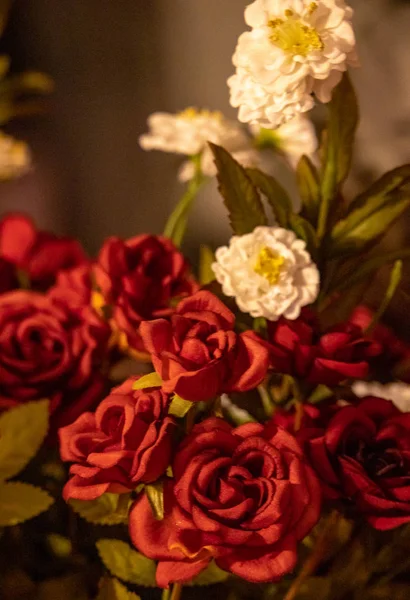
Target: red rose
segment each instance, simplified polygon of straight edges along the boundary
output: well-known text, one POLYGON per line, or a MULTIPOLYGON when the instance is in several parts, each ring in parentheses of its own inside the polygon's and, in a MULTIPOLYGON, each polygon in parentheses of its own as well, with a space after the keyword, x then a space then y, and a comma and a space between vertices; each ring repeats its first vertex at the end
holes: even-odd
POLYGON ((173 462, 173 478, 164 487, 165 518, 156 522, 146 496, 142 494, 138 497, 130 513, 130 535, 135 546, 145 555, 158 561, 157 582, 160 587, 166 587, 172 582, 185 582, 196 576, 214 558, 219 567, 252 582, 270 582, 278 580, 294 568, 297 558, 297 543, 307 535, 320 517, 320 486, 311 468, 305 461, 300 448, 295 439, 283 429, 275 428, 268 431, 260 424, 247 424, 234 429, 222 419, 211 418, 195 426, 192 432, 182 443, 173 462))
POLYGON ((157 480, 165 471, 169 464, 172 447, 172 434, 176 424, 172 418, 167 416, 170 397, 158 388, 136 391, 131 388, 137 378, 130 378, 123 384, 112 391, 109 396, 102 401, 95 413, 84 413, 75 422, 59 430, 60 442, 60 451, 62 460, 75 463, 70 468, 71 478, 65 486, 63 494, 65 499, 93 500, 106 492, 120 493, 134 490, 139 483, 148 483, 157 480))
POLYGON ((185 258, 168 239, 152 235, 143 234, 125 241, 112 237, 105 242, 100 252, 95 271, 97 284, 107 304, 113 306, 113 319, 117 328, 126 335, 129 346, 138 351, 145 351, 138 330, 141 321, 159 317, 169 316, 177 299, 191 294, 199 288, 191 275, 185 258))
POLYGON ((20 269, 27 273, 33 287, 44 290, 48 288, 53 283, 58 272, 63 269, 71 268, 85 261, 85 254, 79 243, 75 239, 60 237, 50 233, 36 230, 34 224, 28 217, 18 214, 14 214, 3 218, 0 224, 0 255, 20 269))
MULTIPOLYGON (((296 411, 294 405, 290 410, 280 409, 276 410, 270 422, 274 426, 281 427, 294 434, 295 429, 295 425, 296 411)), ((320 409, 318 407, 311 404, 305 403, 303 406, 303 414, 300 426, 302 428, 315 426, 321 419, 322 414, 320 409)))
POLYGON ((349 323, 343 323, 333 327, 324 333, 320 333, 316 318, 310 310, 304 310, 301 317, 293 321, 283 318, 276 322, 268 324, 269 347, 272 367, 276 372, 290 374, 313 384, 335 385, 348 378, 362 379, 367 376, 369 368, 369 359, 380 352, 380 344, 364 337, 361 329, 356 325, 349 323))
POLYGON ((53 415, 56 424, 62 424, 67 417, 74 418, 92 403, 102 388, 98 368, 104 358, 110 330, 92 312, 81 314, 38 293, 29 291, 15 291, 0 296, 0 406, 9 406, 28 400, 42 398, 50 398, 53 415))
POLYGON ((146 348, 150 353, 154 368, 164 381, 163 387, 166 392, 174 392, 186 399, 193 401, 208 400, 223 392, 244 391, 254 388, 262 382, 266 375, 268 364, 268 352, 254 332, 234 333, 235 316, 218 298, 208 291, 201 291, 179 303, 174 314, 169 320, 161 319, 141 323, 140 332, 146 348))
POLYGON ((301 431, 299 437, 310 462, 315 469, 322 483, 325 495, 329 498, 342 497, 351 500, 352 504, 361 512, 372 526, 380 530, 392 529, 404 523, 410 522, 410 413, 402 413, 389 401, 377 398, 367 398, 355 406, 346 406, 339 409, 325 428, 306 429, 301 431))

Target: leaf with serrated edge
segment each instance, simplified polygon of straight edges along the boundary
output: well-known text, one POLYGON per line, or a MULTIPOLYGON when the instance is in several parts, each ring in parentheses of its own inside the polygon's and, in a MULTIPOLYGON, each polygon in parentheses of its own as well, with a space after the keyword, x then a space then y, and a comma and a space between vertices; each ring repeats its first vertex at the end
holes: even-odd
POLYGON ((163 482, 159 481, 153 484, 147 484, 145 487, 145 491, 155 517, 158 520, 162 520, 164 517, 164 499, 163 482))
POLYGON ((252 232, 257 226, 267 225, 267 220, 260 197, 256 188, 252 183, 245 170, 226 150, 219 146, 209 143, 211 149, 213 153, 217 170, 217 177, 219 185, 219 190, 223 198, 229 214, 230 222, 233 232, 238 235, 241 235, 252 232))
POLYGON ((278 183, 274 177, 270 176, 255 168, 249 168, 245 171, 255 186, 259 189, 266 198, 270 206, 279 225, 286 228, 288 223, 288 215, 293 211, 291 199, 285 189, 278 183))
POLYGON ((77 514, 89 522, 94 524, 107 525, 115 525, 127 523, 128 519, 129 506, 131 502, 130 494, 118 494, 106 493, 92 501, 77 500, 73 499, 69 501, 69 504, 77 514))
POLYGON ((296 235, 306 243, 306 247, 313 259, 315 259, 317 254, 318 244, 316 233, 311 224, 305 219, 299 215, 295 214, 291 214, 289 217, 289 225, 296 235))
POLYGON ((224 582, 229 577, 229 573, 220 569, 216 564, 216 563, 212 561, 205 570, 200 573, 195 579, 185 585, 194 586, 203 586, 212 585, 224 582))
POLYGON ((151 373, 143 376, 134 382, 132 388, 134 390, 139 390, 156 387, 161 387, 163 382, 160 376, 155 372, 151 373))
POLYGON ((14 407, 0 415, 0 481, 12 478, 22 471, 39 450, 47 434, 49 418, 49 400, 39 400, 30 402, 14 407))
POLYGON ((97 550, 104 565, 112 575, 128 583, 148 587, 157 587, 155 576, 156 572, 156 563, 133 549, 126 543, 120 540, 114 539, 99 539, 96 544, 97 550))
POLYGON ((44 512, 53 504, 54 500, 46 491, 28 484, 20 482, 9 482, 0 484, 0 526, 13 526, 26 521, 44 512))
POLYGON ((139 596, 130 591, 119 581, 116 579, 106 577, 101 580, 99 593, 96 600, 141 600, 139 596))
POLYGON ((176 394, 172 398, 169 408, 169 414, 178 418, 182 418, 186 416, 191 407, 192 407, 193 403, 189 401, 182 398, 176 394))

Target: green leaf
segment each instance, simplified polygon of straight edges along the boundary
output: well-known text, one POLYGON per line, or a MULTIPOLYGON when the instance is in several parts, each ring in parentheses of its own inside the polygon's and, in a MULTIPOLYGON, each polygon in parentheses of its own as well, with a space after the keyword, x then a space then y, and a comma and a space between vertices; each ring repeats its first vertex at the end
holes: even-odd
POLYGON ((302 213, 312 225, 316 225, 319 209, 321 195, 320 194, 320 190, 319 175, 316 168, 311 161, 306 155, 303 155, 300 160, 297 166, 296 173, 298 187, 302 202, 302 213))
POLYGON ((384 234, 389 227, 410 205, 410 195, 402 194, 402 189, 410 180, 410 165, 405 165, 387 173, 376 182, 365 192, 356 198, 350 206, 347 216, 336 224, 331 233, 330 254, 339 255, 349 253, 356 253, 369 243, 375 241, 384 234))
POLYGON ((148 587, 157 587, 155 576, 156 572, 156 563, 149 559, 130 547, 127 543, 116 539, 99 539, 96 544, 97 550, 104 565, 112 575, 128 583, 148 587))
POLYGON ((217 177, 219 184, 219 190, 224 199, 224 203, 228 210, 231 226, 234 233, 240 235, 252 232, 258 226, 267 225, 267 220, 260 197, 256 188, 252 183, 245 169, 225 150, 221 147, 211 143, 209 143, 211 149, 213 153, 218 173, 217 177))
POLYGON ((57 556, 61 558, 67 558, 72 552, 72 543, 70 539, 66 537, 56 533, 52 533, 47 536, 47 541, 53 553, 57 556))
POLYGON ((381 304, 378 309, 374 315, 370 324, 366 331, 366 333, 370 332, 378 322, 381 318, 385 312, 398 288, 402 278, 402 261, 399 260, 395 262, 392 270, 389 285, 383 300, 381 304))
POLYGON ((101 580, 99 593, 96 600, 141 600, 139 596, 130 591, 119 581, 117 579, 105 577, 101 580))
POLYGON ((186 400, 182 398, 176 394, 174 394, 171 403, 169 407, 169 414, 178 418, 184 418, 191 408, 193 404, 191 401, 186 400))
POLYGON ((206 245, 201 244, 200 247, 199 272, 199 280, 200 284, 204 286, 209 284, 215 280, 215 275, 212 269, 212 265, 215 261, 215 257, 214 253, 210 247, 206 245))
POLYGON ((291 200, 285 189, 272 177, 255 168, 248 168, 246 172, 252 182, 262 193, 266 198, 273 212, 278 224, 282 227, 287 228, 289 214, 292 213, 293 209, 291 200))
POLYGON ((163 483, 161 480, 151 484, 147 484, 145 487, 145 492, 150 504, 154 515, 157 520, 162 520, 164 517, 164 498, 163 483))
POLYGON ((324 384, 319 384, 314 390, 311 394, 308 399, 308 403, 317 404, 323 401, 328 399, 333 396, 333 391, 324 384))
POLYGON ((128 521, 128 514, 131 502, 130 494, 118 494, 106 493, 96 499, 90 501, 74 500, 70 500, 69 504, 77 514, 90 523, 102 525, 111 525, 126 524, 128 521))
POLYGON ((44 440, 48 431, 49 413, 49 404, 48 400, 42 400, 29 402, 12 408, 0 415, 0 481, 12 478, 25 468, 31 459, 36 455, 44 440))
POLYGON ((161 377, 155 372, 151 373, 143 376, 134 382, 132 389, 135 390, 139 390, 156 387, 161 387, 163 383, 161 377))
POLYGON ((316 258, 318 247, 318 241, 315 230, 309 222, 301 216, 297 214, 289 214, 289 223, 290 227, 300 239, 304 240, 306 244, 307 249, 314 260, 316 258))
POLYGON ((22 482, 8 482, 0 484, 0 526, 13 526, 26 521, 34 517, 47 510, 54 502, 53 498, 45 491, 41 489, 22 482))
POLYGON ((229 577, 229 573, 222 570, 212 561, 207 568, 198 575, 195 579, 185 585, 192 586, 204 586, 216 584, 224 582, 229 577))

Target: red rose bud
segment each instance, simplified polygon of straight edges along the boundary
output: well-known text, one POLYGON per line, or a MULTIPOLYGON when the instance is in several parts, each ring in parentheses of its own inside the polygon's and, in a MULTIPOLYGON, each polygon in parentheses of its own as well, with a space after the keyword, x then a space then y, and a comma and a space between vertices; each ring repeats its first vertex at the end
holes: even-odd
POLYGON ((176 299, 193 294, 199 287, 192 276, 185 258, 168 239, 152 235, 140 235, 125 241, 112 237, 105 242, 100 252, 95 271, 96 282, 107 304, 113 307, 113 319, 118 330, 126 335, 128 345, 139 352, 145 351, 138 329, 141 321, 172 315, 176 299))
POLYGON ((170 397, 157 387, 146 390, 133 390, 132 386, 136 378, 130 378, 125 383, 113 390, 101 403, 94 414, 89 412, 81 415, 75 422, 59 430, 60 442, 60 451, 62 460, 75 463, 70 467, 70 479, 66 485, 63 494, 65 499, 93 500, 106 492, 121 493, 134 490, 138 484, 154 482, 164 473, 170 462, 172 446, 172 434, 176 424, 172 418, 167 416, 170 397))
POLYGON ((160 587, 166 587, 173 582, 184 582, 192 579, 214 558, 219 567, 251 582, 275 582, 294 569, 297 559, 296 544, 306 536, 319 519, 321 506, 320 485, 294 437, 281 428, 265 429, 261 424, 251 423, 234 429, 222 419, 211 418, 195 426, 191 434, 182 442, 173 462, 174 479, 164 485, 164 520, 156 521, 146 495, 141 493, 130 512, 130 533, 133 544, 146 556, 159 561, 157 569, 157 582, 160 587))
POLYGON ((110 332, 108 326, 101 322, 92 311, 77 312, 36 292, 26 291, 13 291, 0 296, 0 406, 7 407, 32 399, 49 398, 51 402, 50 409, 53 414, 52 428, 74 418, 93 403, 102 389, 101 376, 98 369, 105 356, 110 332))
POLYGON ((369 360, 380 353, 381 349, 379 343, 364 337, 361 328, 351 323, 342 323, 321 334, 313 312, 305 309, 300 318, 293 321, 282 318, 278 322, 268 324, 269 348, 272 367, 276 372, 290 374, 313 384, 335 385, 346 379, 361 379, 366 377, 369 369, 369 360))
POLYGON ((72 238, 60 237, 50 233, 37 230, 32 221, 27 217, 18 213, 4 217, 0 223, 0 256, 27 273, 31 285, 37 289, 45 290, 54 282, 57 275, 62 269, 68 269, 82 263, 86 260, 85 254, 79 243, 72 238))
POLYGON ((353 406, 347 406, 340 408, 325 428, 303 429, 298 437, 311 464, 315 469, 321 481, 324 493, 327 498, 344 498, 351 501, 353 506, 360 511, 373 527, 380 530, 392 529, 410 521, 410 413, 401 413, 390 401, 370 397, 353 406))
POLYGON ((208 291, 201 291, 179 303, 174 314, 169 320, 161 319, 141 323, 140 332, 146 348, 150 353, 154 368, 164 381, 163 387, 166 392, 173 392, 190 401, 199 401, 208 400, 224 392, 243 392, 257 387, 266 376, 268 365, 268 352, 255 332, 234 333, 235 316, 218 298, 208 291))

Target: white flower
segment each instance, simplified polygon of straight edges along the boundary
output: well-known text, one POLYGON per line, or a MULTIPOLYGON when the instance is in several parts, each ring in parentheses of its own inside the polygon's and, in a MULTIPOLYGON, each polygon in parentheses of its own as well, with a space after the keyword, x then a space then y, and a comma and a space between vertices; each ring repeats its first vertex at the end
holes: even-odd
POLYGON ((356 396, 361 397, 372 396, 392 401, 398 409, 404 412, 410 412, 410 385, 400 382, 386 384, 382 384, 377 382, 372 382, 358 381, 353 384, 352 389, 356 396))
POLYGON ((24 142, 18 141, 0 131, 0 180, 5 180, 20 176, 28 171, 30 164, 30 154, 27 146, 24 142))
POLYGON ((243 122, 259 123, 262 127, 276 127, 299 113, 309 111, 313 106, 312 92, 322 102, 330 101, 333 88, 337 85, 348 65, 356 65, 355 39, 351 23, 353 10, 342 0, 256 0, 245 9, 245 21, 253 29, 240 35, 233 60, 237 72, 227 81, 231 91, 231 104, 239 109, 239 120, 243 122))
POLYGON ((277 320, 282 315, 289 319, 297 319, 302 307, 311 303, 316 299, 319 289, 319 272, 305 248, 306 244, 291 231, 275 226, 273 227, 258 227, 250 234, 232 237, 229 246, 220 247, 216 252, 216 262, 211 265, 217 280, 222 286, 223 293, 227 296, 234 297, 240 310, 249 313, 254 317, 264 317, 272 321, 277 320))
POLYGON ((315 153, 318 147, 318 141, 314 126, 310 119, 304 116, 300 115, 288 121, 274 130, 262 128, 257 124, 250 125, 250 129, 254 136, 257 147, 262 148, 271 148, 283 153, 293 167, 296 167, 302 155, 306 155, 310 157, 315 153))
POLYGON ((149 117, 148 121, 150 132, 140 137, 140 146, 146 150, 160 150, 166 152, 181 154, 190 157, 189 161, 184 162, 179 172, 179 180, 186 181, 191 180, 195 173, 195 165, 191 158, 201 154, 200 162, 201 170, 204 175, 212 177, 216 172, 212 153, 207 143, 209 141, 222 146, 228 151, 244 166, 256 166, 260 160, 258 151, 252 146, 252 139, 238 122, 226 119, 221 113, 204 110, 199 111, 193 108, 189 108, 179 114, 155 113, 149 117))

